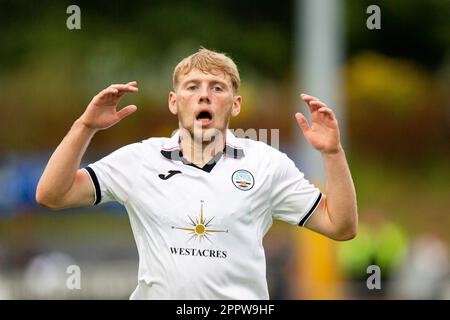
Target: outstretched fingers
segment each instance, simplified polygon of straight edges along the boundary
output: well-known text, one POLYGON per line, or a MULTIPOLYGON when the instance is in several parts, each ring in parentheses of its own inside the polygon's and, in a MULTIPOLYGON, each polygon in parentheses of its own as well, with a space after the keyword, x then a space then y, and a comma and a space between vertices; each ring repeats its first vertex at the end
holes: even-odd
POLYGON ((101 101, 105 101, 110 99, 120 97, 127 92, 138 92, 137 83, 138 82, 134 81, 126 84, 115 84, 111 85, 97 94, 96 98, 101 101))
POLYGON ((331 119, 335 119, 335 116, 333 110, 329 109, 331 108, 325 107, 320 107, 318 110, 318 112, 327 116, 331 118, 331 119))
POLYGON ((118 111, 117 110, 117 115, 119 118, 121 120, 129 115, 133 113, 137 110, 137 106, 135 105, 129 105, 125 107, 118 111))
MULTIPOLYGON (((324 103, 317 98, 309 95, 303 94, 299 95, 303 101, 304 100, 308 105, 310 109, 310 112, 313 113, 314 111, 318 111, 320 115, 328 116, 333 119, 335 118, 333 111, 324 103)), ((313 116, 314 118, 314 113, 313 116)))
POLYGON ((309 102, 313 101, 317 100, 315 101, 319 101, 321 100, 313 96, 302 93, 301 95, 300 93, 300 98, 305 101, 305 102, 309 104, 309 102))
POLYGON ((299 112, 295 114, 295 117, 300 127, 304 133, 308 131, 310 128, 308 124, 308 122, 306 118, 302 113, 299 112))
POLYGON ((307 103, 310 111, 312 113, 321 107, 326 106, 325 104, 324 104, 317 98, 316 97, 305 94, 301 94, 300 97, 303 101, 307 103))
POLYGON ((309 103, 309 104, 311 107, 315 107, 317 109, 323 108, 327 108, 327 105, 324 103, 318 100, 314 100, 309 103))
POLYGON ((100 92, 97 96, 100 97, 110 95, 116 94, 120 91, 118 89, 111 87, 109 87, 105 89, 100 92))
POLYGON ((118 94, 122 95, 127 92, 138 92, 137 83, 135 82, 130 82, 132 83, 124 84, 114 84, 109 87, 109 88, 113 88, 118 90, 118 94))
POLYGON ((94 98, 95 103, 102 103, 110 100, 115 97, 119 94, 119 90, 115 88, 111 87, 108 87, 97 94, 94 98))

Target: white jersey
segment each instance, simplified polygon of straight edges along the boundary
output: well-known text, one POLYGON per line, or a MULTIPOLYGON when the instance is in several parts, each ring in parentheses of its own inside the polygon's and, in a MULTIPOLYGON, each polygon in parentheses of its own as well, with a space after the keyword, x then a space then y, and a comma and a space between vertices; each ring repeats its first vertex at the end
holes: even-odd
POLYGON ((130 299, 269 299, 266 277, 266 262, 262 241, 274 218, 291 224, 303 226, 319 204, 322 195, 318 188, 310 183, 287 156, 264 143, 246 139, 236 138, 228 129, 226 137, 226 147, 205 167, 199 168, 187 161, 180 152, 178 131, 172 138, 153 138, 125 146, 85 168, 90 175, 96 194, 95 204, 116 201, 124 205, 128 213, 139 256, 138 284, 130 299))

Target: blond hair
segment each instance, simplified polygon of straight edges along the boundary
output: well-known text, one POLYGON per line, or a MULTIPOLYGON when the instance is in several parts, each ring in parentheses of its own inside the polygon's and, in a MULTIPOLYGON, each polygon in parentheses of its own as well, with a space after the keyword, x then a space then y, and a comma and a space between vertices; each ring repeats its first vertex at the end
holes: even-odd
POLYGON ((212 73, 219 71, 223 72, 230 77, 235 94, 237 92, 240 84, 240 78, 237 66, 232 59, 225 54, 210 50, 202 47, 195 53, 185 58, 175 67, 173 75, 173 86, 175 90, 178 85, 180 75, 188 74, 191 70, 196 69, 203 72, 212 73))

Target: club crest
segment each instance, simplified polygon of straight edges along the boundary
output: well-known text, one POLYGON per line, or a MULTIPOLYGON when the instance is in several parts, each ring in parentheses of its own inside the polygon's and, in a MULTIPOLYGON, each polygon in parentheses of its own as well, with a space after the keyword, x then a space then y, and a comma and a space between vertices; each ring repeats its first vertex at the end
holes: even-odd
POLYGON ((254 185, 254 178, 252 174, 249 171, 241 169, 234 172, 232 176, 232 183, 239 189, 245 191, 250 190, 254 185))

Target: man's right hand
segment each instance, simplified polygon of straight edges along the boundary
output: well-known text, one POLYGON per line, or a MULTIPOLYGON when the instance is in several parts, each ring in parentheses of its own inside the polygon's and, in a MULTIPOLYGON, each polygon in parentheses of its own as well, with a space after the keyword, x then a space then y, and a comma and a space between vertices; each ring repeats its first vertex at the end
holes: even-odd
POLYGON ((96 130, 101 130, 109 128, 138 109, 135 105, 129 105, 117 111, 117 106, 122 96, 127 92, 138 92, 137 82, 133 81, 126 84, 115 84, 110 86, 102 91, 94 97, 79 120, 85 126, 90 129, 96 130))

